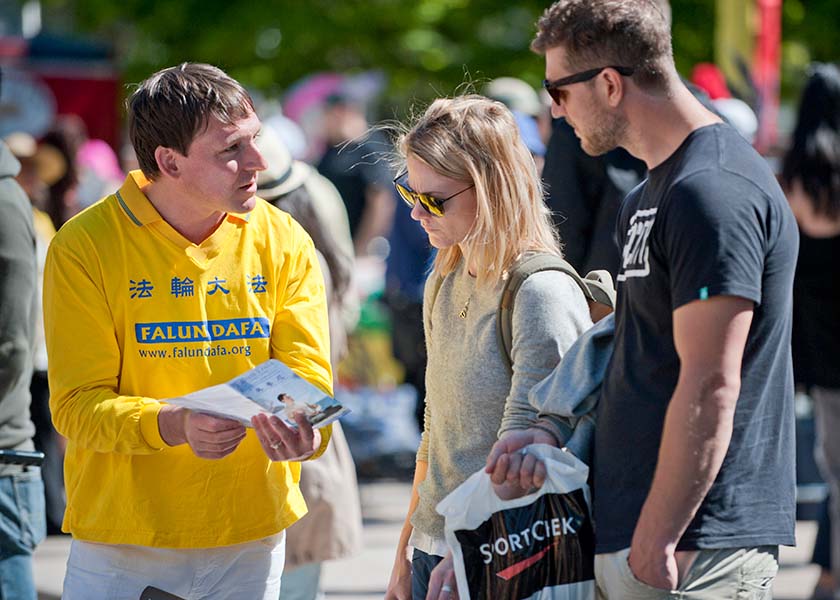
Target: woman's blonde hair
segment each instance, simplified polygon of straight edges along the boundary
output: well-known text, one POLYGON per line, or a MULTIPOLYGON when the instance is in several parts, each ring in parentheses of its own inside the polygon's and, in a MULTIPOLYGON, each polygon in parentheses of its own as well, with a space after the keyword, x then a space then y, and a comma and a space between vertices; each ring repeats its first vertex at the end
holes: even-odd
POLYGON ((463 256, 467 263, 477 268, 477 284, 482 285, 496 285, 522 253, 532 251, 561 255, 560 243, 544 199, 544 193, 534 160, 522 141, 513 116, 504 104, 479 95, 469 95, 435 100, 409 130, 398 138, 397 148, 403 159, 410 155, 422 161, 440 175, 475 186, 477 205, 476 219, 462 243, 439 251, 434 263, 434 272, 441 276, 452 272, 463 256))

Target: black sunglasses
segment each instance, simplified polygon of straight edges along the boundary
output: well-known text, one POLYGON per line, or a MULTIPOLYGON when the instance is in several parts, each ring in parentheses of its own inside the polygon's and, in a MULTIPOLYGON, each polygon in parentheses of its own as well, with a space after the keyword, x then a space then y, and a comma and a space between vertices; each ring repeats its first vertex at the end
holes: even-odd
POLYGON ((621 66, 604 66, 573 74, 553 81, 543 80, 543 86, 556 104, 562 104, 562 99, 560 93, 562 87, 581 82, 591 80, 607 68, 613 69, 623 76, 632 76, 635 70, 634 68, 621 66))
POLYGON ((443 216, 444 212, 443 204, 447 201, 464 192, 474 187, 474 183, 446 198, 440 199, 428 194, 416 192, 409 187, 406 178, 408 173, 406 169, 392 181, 400 197, 412 208, 418 201, 426 211, 436 216, 443 216))

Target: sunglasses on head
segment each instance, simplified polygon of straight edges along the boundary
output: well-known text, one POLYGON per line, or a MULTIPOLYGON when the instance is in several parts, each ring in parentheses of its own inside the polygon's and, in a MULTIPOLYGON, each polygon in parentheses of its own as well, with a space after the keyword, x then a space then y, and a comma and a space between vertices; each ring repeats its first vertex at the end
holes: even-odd
POLYGON ((543 80, 543 86, 554 102, 558 105, 562 103, 561 88, 576 83, 584 82, 592 79, 604 70, 609 68, 614 70, 623 76, 632 76, 634 72, 634 67, 614 66, 611 65, 587 70, 564 77, 553 81, 543 80))
POLYGON ((437 216, 443 216, 444 212, 444 203, 458 195, 474 187, 473 184, 445 198, 440 199, 428 194, 417 192, 411 189, 407 182, 408 170, 404 171, 393 180, 394 185, 401 198, 405 201, 408 206, 412 207, 419 202, 424 209, 431 214, 437 216))

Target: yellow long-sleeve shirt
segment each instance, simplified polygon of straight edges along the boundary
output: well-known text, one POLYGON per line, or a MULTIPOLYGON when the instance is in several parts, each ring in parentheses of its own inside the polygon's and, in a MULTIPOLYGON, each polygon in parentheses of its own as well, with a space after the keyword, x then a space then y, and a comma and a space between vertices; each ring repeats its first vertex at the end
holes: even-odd
MULTIPOLYGON (((58 232, 49 250, 45 272, 44 306, 52 414, 57 430, 69 439, 65 463, 67 506, 63 529, 80 539, 99 542, 187 548, 222 546, 257 539, 283 530, 307 512, 298 487, 299 464, 269 461, 252 429, 234 452, 221 460, 199 459, 187 445, 168 447, 159 434, 157 419, 162 400, 226 381, 268 359, 277 357, 319 388, 331 393, 327 310, 322 276, 311 239, 288 215, 261 201, 248 215, 228 215, 216 231, 200 245, 192 244, 165 222, 141 190, 148 183, 140 172, 131 172, 120 190, 72 219, 58 232)), ((327 446, 329 429, 325 428, 320 452, 327 446)))

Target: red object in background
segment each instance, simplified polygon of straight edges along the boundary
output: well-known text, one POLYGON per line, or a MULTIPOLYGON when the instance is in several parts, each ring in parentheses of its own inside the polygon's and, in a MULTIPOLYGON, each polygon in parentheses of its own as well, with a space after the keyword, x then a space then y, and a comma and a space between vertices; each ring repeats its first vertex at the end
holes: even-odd
MULTIPOLYGON (((0 119, 6 118, 5 128, 8 134, 16 116, 32 126, 32 115, 26 120, 26 105, 39 116, 50 117, 45 111, 55 110, 55 116, 78 115, 85 124, 90 138, 106 140, 115 151, 119 151, 121 139, 120 116, 122 112, 119 103, 122 96, 120 78, 109 47, 99 43, 43 33, 31 39, 14 36, 0 36, 0 68, 20 72, 23 80, 16 95, 5 89, 2 100, 9 105, 5 114, 0 110, 0 119), (43 96, 29 80, 34 80, 47 87, 54 97, 54 106, 51 98, 40 101, 43 96)), ((15 129, 26 130, 38 137, 45 133, 46 127, 33 131, 25 126, 19 126, 15 129)))
POLYGON ((117 152, 120 147, 120 135, 118 115, 119 89, 119 82, 115 75, 92 76, 83 72, 74 73, 49 71, 36 68, 32 70, 51 90, 55 96, 58 115, 69 114, 79 115, 86 124, 90 138, 106 140, 117 152))
POLYGON ((724 76, 720 69, 715 64, 709 63, 699 63, 692 69, 691 81, 706 92, 712 100, 723 98, 730 98, 731 94, 729 90, 724 76))
POLYGON ((753 77, 758 93, 758 106, 759 126, 754 145, 758 151, 764 153, 771 149, 777 141, 778 135, 777 123, 779 103, 781 24, 782 0, 756 0, 759 23, 753 66, 753 77))

